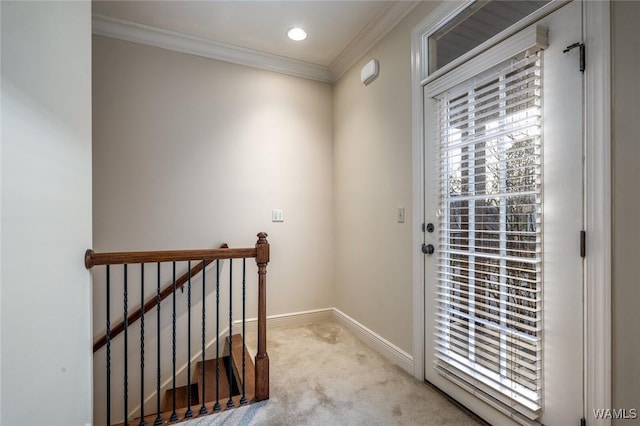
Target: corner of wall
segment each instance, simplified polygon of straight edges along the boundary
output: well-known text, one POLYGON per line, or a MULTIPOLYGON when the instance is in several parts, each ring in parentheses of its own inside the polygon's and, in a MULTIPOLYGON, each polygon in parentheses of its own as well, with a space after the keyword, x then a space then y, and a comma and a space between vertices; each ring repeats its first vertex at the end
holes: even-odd
POLYGON ((437 6, 438 2, 423 2, 414 9, 334 84, 334 183, 335 263, 336 307, 405 351, 413 352, 413 252, 414 246, 415 200, 413 186, 413 147, 411 65, 411 32, 414 26, 437 6), (371 59, 378 59, 381 72, 376 80, 365 86, 360 83, 360 68, 371 59), (398 223, 396 216, 399 207, 405 208, 405 223, 398 223))

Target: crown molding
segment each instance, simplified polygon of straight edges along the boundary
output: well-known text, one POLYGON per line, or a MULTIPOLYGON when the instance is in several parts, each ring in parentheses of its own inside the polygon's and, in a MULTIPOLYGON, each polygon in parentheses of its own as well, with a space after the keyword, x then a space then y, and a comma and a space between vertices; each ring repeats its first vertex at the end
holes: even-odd
POLYGON ((379 41, 386 35, 410 12, 421 2, 418 1, 393 1, 384 6, 328 67, 225 43, 204 39, 165 29, 100 15, 92 15, 92 30, 94 34, 152 46, 266 70, 319 81, 332 83, 341 77, 379 41))
POLYGON ((99 15, 94 15, 92 19, 92 33, 99 35, 176 51, 261 69, 324 82, 333 82, 334 78, 327 67, 270 54, 255 50, 218 42, 203 39, 164 29, 99 15))
POLYGON ((328 67, 333 77, 334 81, 340 78, 377 43, 401 22, 421 1, 394 1, 388 3, 362 30, 336 58, 328 67))

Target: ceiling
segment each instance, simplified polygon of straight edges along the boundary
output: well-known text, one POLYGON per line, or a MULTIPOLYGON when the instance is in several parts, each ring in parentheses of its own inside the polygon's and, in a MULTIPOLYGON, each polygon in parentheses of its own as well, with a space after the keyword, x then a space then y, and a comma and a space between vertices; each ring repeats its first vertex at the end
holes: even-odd
POLYGON ((239 1, 93 1, 93 29, 94 33, 211 57, 324 81, 335 81, 369 49, 415 7, 416 1, 239 1), (307 40, 298 42, 290 41, 285 34, 292 26, 300 26, 308 32, 307 40))

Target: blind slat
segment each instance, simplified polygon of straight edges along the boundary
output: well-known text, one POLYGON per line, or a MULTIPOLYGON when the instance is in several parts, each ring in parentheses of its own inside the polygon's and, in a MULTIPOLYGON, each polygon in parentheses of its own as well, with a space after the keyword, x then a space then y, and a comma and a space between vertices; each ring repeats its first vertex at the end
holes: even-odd
POLYGON ((468 375, 476 379, 498 391, 502 392, 504 396, 512 397, 513 399, 520 398, 519 402, 525 404, 531 409, 540 409, 539 402, 542 398, 535 393, 523 388, 511 381, 506 379, 479 365, 473 365, 466 360, 461 356, 449 351, 444 350, 437 355, 442 359, 446 358, 452 366, 458 368, 468 375))
MULTIPOLYGON (((509 327, 516 327, 523 331, 534 333, 541 331, 541 324, 527 316, 522 315, 507 311, 503 312, 507 315, 498 315, 490 313, 486 307, 486 306, 474 300, 473 305, 479 309, 473 311, 473 317, 478 316, 487 320, 500 322, 505 324, 509 327), (536 324, 534 325, 526 324, 527 321, 536 324), (479 314, 476 312, 482 312, 479 314)), ((458 313, 469 315, 470 310, 468 305, 464 305, 456 302, 457 299, 449 297, 444 298, 436 297, 435 301, 445 306, 456 308, 458 313)))
MULTIPOLYGON (((501 351, 500 348, 485 345, 476 339, 476 352, 473 354, 479 357, 474 361, 493 369, 500 369, 502 365, 506 364, 512 366, 511 368, 517 370, 520 377, 519 384, 533 391, 537 390, 537 386, 536 382, 541 376, 541 369, 536 367, 535 363, 520 362, 518 357, 508 358, 505 362, 500 355, 501 351)), ((438 340, 435 342, 445 350, 450 350, 454 347, 455 352, 464 357, 469 355, 465 350, 465 341, 468 337, 456 335, 454 332, 450 334, 436 334, 438 340)))
MULTIPOLYGON (((477 254, 478 256, 483 257, 489 259, 500 260, 504 259, 508 261, 515 262, 519 262, 527 264, 537 265, 539 263, 539 259, 535 258, 528 258, 508 256, 501 256, 490 253, 486 253, 482 252, 477 254)), ((470 253, 463 251, 459 250, 445 249, 441 249, 439 254, 443 254, 464 255, 466 256, 470 253)))
MULTIPOLYGON (((527 291, 538 293, 540 292, 536 284, 540 284, 538 279, 534 280, 526 278, 505 274, 480 270, 480 274, 489 274, 493 277, 509 279, 516 279, 520 282, 532 285, 536 285, 536 288, 532 289, 527 288, 527 291)), ((469 276, 459 275, 463 271, 468 273, 472 270, 468 268, 462 268, 458 266, 454 266, 458 273, 450 272, 451 267, 444 269, 440 269, 437 273, 441 275, 445 275, 451 277, 447 279, 456 278, 469 278, 469 276)), ((503 285, 515 289, 525 289, 522 287, 513 285, 506 283, 499 283, 477 278, 477 275, 474 279, 477 281, 493 285, 503 285)), ((491 266, 495 269, 495 264, 491 266)), ((478 269, 473 271, 477 273, 478 269)))
MULTIPOLYGON (((480 293, 475 294, 458 290, 445 293, 440 293, 436 300, 440 301, 444 300, 447 303, 456 303, 456 306, 462 306, 469 310, 469 306, 464 303, 473 298, 473 309, 475 309, 476 315, 483 315, 486 313, 487 318, 499 318, 506 313, 507 317, 538 323, 537 317, 542 308, 539 303, 534 302, 529 306, 523 305, 509 301, 505 299, 497 299, 485 296, 480 293)), ((498 293, 501 296, 507 297, 509 293, 498 293)))
POLYGON ((487 110, 485 108, 468 113, 465 119, 456 119, 449 116, 446 120, 452 122, 450 127, 440 127, 441 131, 447 132, 448 139, 461 133, 472 134, 476 136, 510 128, 518 122, 530 119, 535 119, 539 113, 539 109, 534 105, 539 101, 539 97, 534 93, 540 89, 535 86, 533 92, 527 93, 528 96, 523 98, 516 104, 511 105, 500 102, 503 106, 499 108, 487 110), (525 109, 517 109, 518 106, 533 104, 525 109), (456 129, 452 136, 451 129, 456 129), (497 120, 496 115, 499 117, 497 120))
MULTIPOLYGON (((524 144, 525 142, 529 146, 538 148, 540 145, 540 135, 536 134, 530 135, 525 133, 515 138, 504 138, 499 142, 492 144, 485 144, 484 146, 476 147, 475 146, 476 152, 483 152, 488 149, 501 148, 504 148, 506 144, 508 146, 524 144)), ((438 154, 442 165, 446 159, 452 156, 462 155, 458 153, 452 153, 449 151, 443 151, 438 154)), ((504 151, 508 153, 508 150, 504 151)))
MULTIPOLYGON (((496 332, 495 337, 499 338, 505 336, 511 339, 519 339, 522 345, 528 342, 531 346, 529 350, 535 352, 541 351, 541 336, 533 335, 515 329, 509 328, 502 324, 491 322, 481 318, 473 318, 473 322, 467 324, 480 324, 485 327, 485 330, 492 330, 496 332)), ((440 311, 436 316, 436 321, 444 324, 451 319, 451 315, 452 314, 440 311)), ((465 314, 460 314, 461 318, 468 320, 468 316, 465 314)))
MULTIPOLYGON (((515 157, 516 153, 520 156, 525 155, 529 158, 536 158, 542 155, 538 152, 530 153, 526 153, 526 151, 534 150, 537 151, 535 146, 534 148, 530 142, 535 138, 525 138, 520 141, 527 144, 526 146, 502 151, 501 154, 503 158, 492 161, 487 161, 487 164, 498 165, 512 161, 517 161, 519 157, 515 157)), ((491 160, 496 158, 496 154, 492 152, 502 148, 506 145, 513 146, 513 141, 504 141, 496 144, 488 144, 481 148, 475 150, 474 160, 491 160), (482 153, 482 155, 477 155, 478 153, 482 153)), ((469 159, 464 158, 464 153, 460 153, 440 160, 440 166, 447 164, 450 169, 460 165, 469 163, 469 159)))
MULTIPOLYGON (((529 353, 522 350, 510 350, 511 346, 507 346, 507 355, 506 359, 502 359, 501 355, 502 351, 500 347, 493 344, 494 340, 481 334, 473 336, 484 357, 491 360, 497 364, 501 362, 506 362, 512 364, 524 374, 528 380, 535 380, 541 377, 541 364, 537 362, 537 352, 529 353)), ((448 339, 452 338, 456 340, 456 344, 464 349, 470 355, 464 344, 472 337, 469 334, 452 327, 441 326, 437 328, 436 336, 439 340, 437 343, 446 349, 449 343, 448 339)))
POLYGON ((529 137, 535 136, 539 136, 540 127, 539 120, 540 117, 538 116, 538 121, 532 122, 536 117, 521 120, 517 123, 513 123, 514 125, 506 129, 502 129, 502 131, 480 136, 472 135, 459 138, 448 144, 448 148, 462 148, 474 144, 482 143, 494 139, 498 139, 507 136, 513 136, 513 133, 520 132, 520 135, 525 135, 529 137), (517 128, 516 124, 521 124, 521 126, 517 128))
MULTIPOLYGON (((436 326, 436 330, 442 330, 446 333, 453 329, 457 331, 460 335, 466 335, 468 340, 470 335, 469 330, 473 328, 474 338, 483 340, 490 344, 494 344, 499 341, 499 338, 503 337, 499 330, 494 330, 490 325, 475 323, 471 324, 458 321, 454 322, 450 320, 447 323, 440 318, 436 326)), ((526 339, 520 338, 512 334, 506 338, 511 340, 511 345, 507 347, 507 351, 521 357, 525 357, 531 361, 537 361, 537 354, 541 349, 536 340, 532 342, 526 339)), ((539 364, 535 369, 539 369, 539 364)))
MULTIPOLYGON (((448 295, 452 292, 457 292, 467 297, 472 296, 476 298, 480 298, 490 302, 500 302, 502 296, 521 301, 524 303, 528 303, 537 304, 541 303, 541 299, 528 297, 525 295, 519 295, 492 288, 484 287, 476 288, 476 292, 473 294, 463 289, 457 288, 453 289, 447 286, 441 284, 437 285, 442 294, 448 295), (485 292, 495 293, 499 298, 481 294, 480 291, 485 292)), ((526 292, 531 292, 525 288, 519 288, 515 286, 507 286, 506 284, 496 283, 490 283, 485 281, 485 283, 498 287, 503 286, 511 289, 526 292)), ((516 307, 520 305, 509 302, 512 306, 516 307)), ((475 284, 476 283, 481 280, 474 279, 475 284)), ((540 308, 541 307, 536 307, 536 313, 540 308)), ((440 281, 447 282, 446 280, 442 280, 440 281)))
MULTIPOLYGON (((492 99, 497 93, 503 97, 500 99, 488 102, 485 101, 480 109, 485 109, 497 106, 500 108, 500 104, 508 103, 510 107, 518 106, 518 102, 510 102, 522 96, 527 96, 540 90, 539 80, 540 76, 532 76, 524 80, 520 80, 518 84, 522 90, 518 90, 512 86, 505 86, 505 83, 499 82, 493 85, 488 92, 494 90, 491 94, 492 99)), ((442 110, 438 115, 448 115, 449 117, 467 114, 472 99, 477 97, 477 92, 473 92, 471 96, 466 96, 462 98, 458 98, 456 104, 442 110)), ((480 97, 484 94, 480 92, 480 97)))
POLYGON ((488 76, 481 80, 477 80, 470 84, 464 84, 449 90, 447 94, 448 98, 453 100, 452 104, 455 106, 457 100, 467 92, 474 89, 479 90, 481 96, 485 90, 486 91, 493 90, 496 84, 494 81, 500 76, 505 76, 509 74, 504 80, 504 83, 509 84, 521 79, 528 74, 533 74, 540 70, 541 70, 536 58, 527 58, 518 65, 516 65, 512 68, 514 72, 503 72, 488 76))

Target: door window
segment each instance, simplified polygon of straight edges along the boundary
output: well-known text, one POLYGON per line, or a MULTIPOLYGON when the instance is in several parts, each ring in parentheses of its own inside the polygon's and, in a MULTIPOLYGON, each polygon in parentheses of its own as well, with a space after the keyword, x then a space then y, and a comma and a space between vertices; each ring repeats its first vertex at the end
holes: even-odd
POLYGON ((550 0, 490 1, 475 1, 462 12, 428 36, 429 56, 429 74, 441 68, 499 33, 547 4, 550 0))
POLYGON ((500 403, 515 409, 530 419, 538 418, 542 404, 542 346, 541 147, 541 61, 538 53, 512 60, 449 90, 437 98, 439 117, 439 183, 440 217, 436 301, 436 367, 443 373, 500 403))

